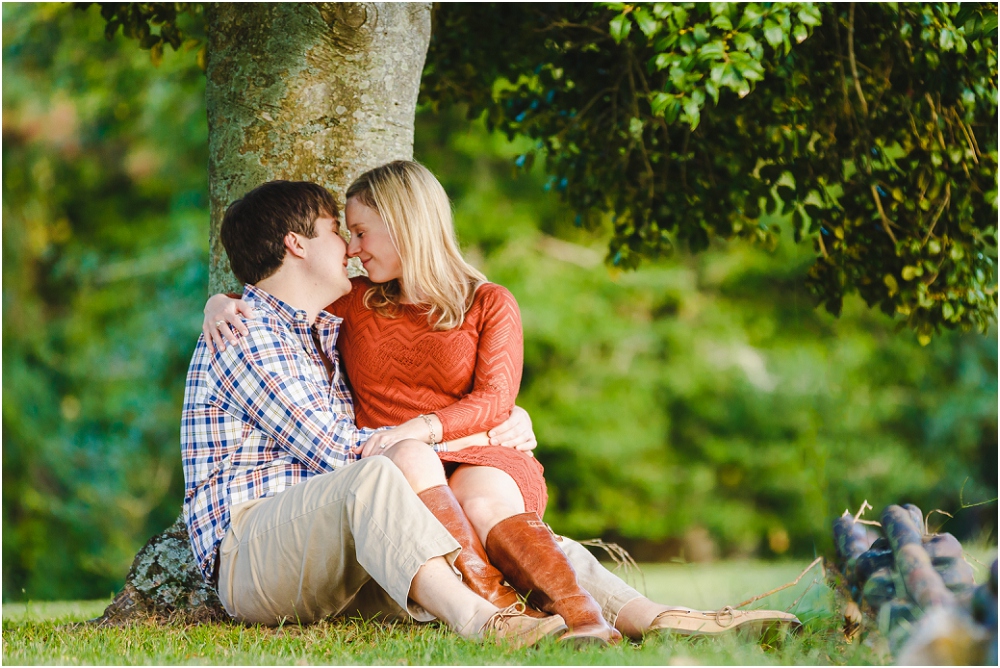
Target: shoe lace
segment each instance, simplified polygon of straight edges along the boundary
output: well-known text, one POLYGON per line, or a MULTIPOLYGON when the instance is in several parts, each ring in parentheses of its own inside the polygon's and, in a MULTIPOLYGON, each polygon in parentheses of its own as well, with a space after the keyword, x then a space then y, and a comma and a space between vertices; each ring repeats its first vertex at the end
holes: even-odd
POLYGON ((725 606, 725 607, 713 613, 715 616, 718 624, 723 627, 727 627, 733 624, 740 611, 736 611, 732 606, 725 606))
POLYGON ((494 631, 502 632, 506 630, 510 619, 525 616, 525 604, 521 602, 517 602, 503 609, 499 610, 490 617, 482 629, 485 634, 494 631))

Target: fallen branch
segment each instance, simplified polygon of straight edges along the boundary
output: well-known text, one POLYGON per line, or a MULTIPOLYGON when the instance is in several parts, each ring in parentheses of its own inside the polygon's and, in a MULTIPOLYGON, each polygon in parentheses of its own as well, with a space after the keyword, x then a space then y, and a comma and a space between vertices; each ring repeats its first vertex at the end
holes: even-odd
POLYGON ((795 580, 791 582, 773 589, 765 593, 753 597, 732 607, 735 608, 742 608, 756 601, 798 584, 807 572, 817 565, 823 563, 823 557, 817 557, 806 569, 801 572, 795 580))

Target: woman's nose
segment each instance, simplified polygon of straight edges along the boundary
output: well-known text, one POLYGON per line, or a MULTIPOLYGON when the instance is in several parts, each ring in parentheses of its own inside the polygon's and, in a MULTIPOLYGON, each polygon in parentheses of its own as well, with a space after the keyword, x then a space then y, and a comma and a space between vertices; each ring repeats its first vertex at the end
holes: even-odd
POLYGON ((349 257, 353 257, 357 256, 360 251, 360 245, 357 241, 356 237, 352 235, 347 245, 347 254, 349 257))

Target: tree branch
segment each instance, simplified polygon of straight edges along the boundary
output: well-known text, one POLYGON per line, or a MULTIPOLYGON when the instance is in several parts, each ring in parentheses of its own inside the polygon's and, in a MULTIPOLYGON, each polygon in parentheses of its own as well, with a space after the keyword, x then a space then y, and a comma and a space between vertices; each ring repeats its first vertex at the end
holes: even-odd
POLYGON ((850 62, 854 85, 857 94, 865 117, 868 118, 868 106, 861 87, 858 72, 854 48, 854 27, 855 3, 851 3, 849 11, 848 44, 849 62, 850 62))
POLYGON ((883 227, 892 240, 894 244, 898 243, 896 238, 891 229, 892 224, 885 213, 880 200, 877 190, 876 185, 872 184, 870 187, 872 195, 881 219, 883 227))
POLYGON ((926 245, 930 238, 936 224, 940 218, 944 210, 950 202, 950 183, 946 183, 945 193, 945 197, 935 216, 930 225, 928 230, 921 243, 921 248, 926 245))

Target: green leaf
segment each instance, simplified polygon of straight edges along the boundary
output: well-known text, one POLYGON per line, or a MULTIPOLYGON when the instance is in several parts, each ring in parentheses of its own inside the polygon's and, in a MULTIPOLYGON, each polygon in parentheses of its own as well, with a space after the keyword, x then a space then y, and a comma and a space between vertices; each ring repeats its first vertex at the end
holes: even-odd
POLYGON ((756 24, 762 16, 763 14, 759 5, 755 3, 750 3, 745 6, 742 18, 740 22, 740 27, 749 27, 756 24))
POLYGON ((118 28, 123 24, 117 19, 113 19, 108 21, 104 31, 105 38, 109 41, 113 40, 118 28))
POLYGON ((808 32, 804 24, 799 23, 794 27, 793 32, 793 36, 797 43, 803 42, 808 36, 808 32))
POLYGON ((698 52, 699 56, 707 60, 712 60, 716 61, 721 60, 725 57, 726 52, 725 45, 722 40, 715 40, 703 45, 698 52))
POLYGON ((719 94, 719 90, 716 84, 712 81, 707 81, 704 85, 705 92, 711 97, 716 105, 718 104, 719 94))
POLYGON ((821 25, 822 19, 820 9, 813 4, 809 3, 802 7, 797 14, 798 19, 804 24, 814 27, 821 25))
POLYGON ((727 87, 736 91, 741 86, 744 80, 741 73, 734 65, 731 64, 726 66, 719 82, 721 86, 727 87))
POLYGON ((650 102, 651 110, 654 115, 662 115, 664 110, 669 102, 674 99, 674 96, 667 93, 657 92, 653 96, 650 102))
POLYGON ((730 20, 727 16, 719 14, 712 20, 711 25, 722 30, 727 31, 731 31, 733 28, 732 24, 730 20))
POLYGON ((710 11, 713 17, 726 16, 729 12, 731 6, 733 6, 729 3, 721 2, 712 2, 710 5, 710 11))
MULTIPOLYGON (((153 47, 162 43, 161 37, 158 35, 154 35, 150 34, 142 38, 139 42, 139 46, 143 49, 150 49, 153 47)), ((161 54, 162 52, 162 46, 161 48, 161 54)))
POLYGON ((700 106, 693 100, 688 100, 683 107, 685 115, 692 130, 696 129, 700 121, 700 106))
POLYGON ((733 40, 735 46, 738 51, 745 52, 751 51, 757 44, 756 39, 748 33, 741 32, 734 35, 733 40))
POLYGON ((610 23, 610 33, 614 40, 620 44, 629 34, 631 30, 631 22, 626 14, 620 14, 612 19, 610 23))
POLYGON ((784 32, 778 24, 770 19, 766 19, 764 26, 764 36, 766 40, 772 47, 776 48, 781 45, 784 38, 784 32))
POLYGON ((907 265, 902 270, 901 275, 904 280, 908 281, 912 281, 918 276, 922 274, 922 269, 913 266, 907 265))
POLYGON ((164 44, 158 37, 156 43, 150 49, 150 56, 152 64, 157 67, 161 64, 163 56, 164 44))
POLYGON ((953 49, 955 45, 954 36, 953 32, 946 28, 941 30, 939 38, 939 46, 944 51, 948 51, 953 49))
POLYGON ((640 30, 648 37, 652 37, 661 27, 660 23, 644 8, 640 7, 633 12, 633 16, 640 30))

